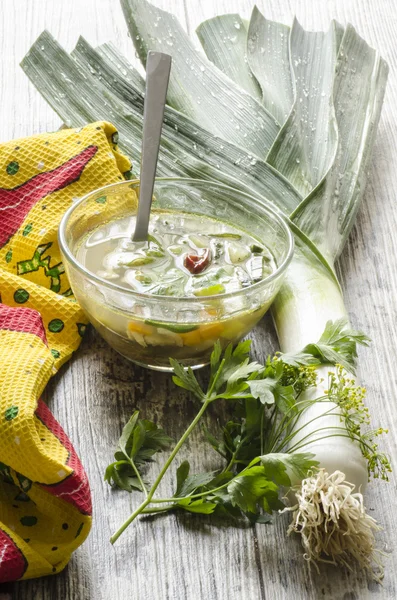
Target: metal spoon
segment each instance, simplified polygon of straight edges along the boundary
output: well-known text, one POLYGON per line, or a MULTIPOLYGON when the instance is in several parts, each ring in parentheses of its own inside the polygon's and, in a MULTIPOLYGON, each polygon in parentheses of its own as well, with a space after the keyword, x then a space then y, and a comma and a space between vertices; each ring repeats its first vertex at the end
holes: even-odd
POLYGON ((171 56, 157 52, 149 51, 147 56, 146 69, 146 83, 143 124, 139 201, 135 230, 132 237, 132 241, 147 241, 151 206, 158 156, 168 84, 171 66, 171 56))

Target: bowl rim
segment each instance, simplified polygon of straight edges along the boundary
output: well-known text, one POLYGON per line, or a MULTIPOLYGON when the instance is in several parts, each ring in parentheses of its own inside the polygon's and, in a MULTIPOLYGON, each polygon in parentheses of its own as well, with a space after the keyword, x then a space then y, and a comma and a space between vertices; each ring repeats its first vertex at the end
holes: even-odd
POLYGON ((136 179, 127 180, 111 183, 91 191, 80 198, 71 205, 63 215, 58 228, 58 241, 61 252, 78 271, 92 280, 110 289, 140 298, 163 301, 183 302, 194 303, 212 300, 226 299, 243 295, 252 290, 261 288, 280 276, 287 268, 291 261, 294 253, 294 236, 285 216, 278 208, 273 205, 269 206, 257 196, 246 193, 227 185, 211 180, 177 177, 155 177, 155 183, 160 182, 179 182, 187 184, 212 185, 227 191, 231 191, 245 198, 258 203, 264 211, 270 214, 283 228, 286 233, 288 246, 286 256, 280 265, 269 275, 260 281, 240 290, 218 294, 198 297, 192 296, 181 297, 165 295, 157 296, 149 293, 139 292, 122 286, 100 277, 86 268, 83 264, 78 261, 71 251, 66 241, 65 231, 67 223, 73 212, 93 195, 104 192, 112 188, 133 186, 139 184, 140 180, 136 179))

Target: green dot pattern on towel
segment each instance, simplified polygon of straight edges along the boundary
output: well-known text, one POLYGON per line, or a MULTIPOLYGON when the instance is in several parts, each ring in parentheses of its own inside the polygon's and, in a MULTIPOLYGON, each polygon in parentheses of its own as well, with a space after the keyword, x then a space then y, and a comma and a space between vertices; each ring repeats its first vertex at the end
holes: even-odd
POLYGON ((6 170, 7 174, 11 175, 15 175, 19 170, 19 163, 16 161, 12 161, 7 165, 6 170))
POLYGON ((33 225, 32 223, 26 225, 22 233, 23 236, 26 237, 32 231, 33 225))
POLYGON ((36 516, 23 516, 20 520, 21 524, 25 526, 32 526, 36 525, 38 520, 36 516))
POLYGON ((5 410, 5 419, 6 421, 10 421, 14 419, 18 414, 19 410, 18 406, 12 406, 5 410))
POLYGON ((29 297, 29 292, 22 288, 15 290, 14 297, 14 301, 19 304, 22 304, 28 301, 29 297))
POLYGON ((64 322, 60 319, 55 319, 51 320, 48 325, 48 328, 50 332, 54 333, 58 333, 62 331, 64 327, 64 322))

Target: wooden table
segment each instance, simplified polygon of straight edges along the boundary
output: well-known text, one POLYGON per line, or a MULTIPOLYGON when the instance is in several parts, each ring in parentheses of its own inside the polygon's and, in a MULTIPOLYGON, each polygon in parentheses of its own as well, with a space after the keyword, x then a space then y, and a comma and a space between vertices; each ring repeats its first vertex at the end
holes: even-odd
MULTIPOLYGON (((190 516, 143 519, 130 528, 115 547, 110 546, 109 536, 130 513, 138 498, 122 493, 113 493, 102 478, 123 424, 137 406, 149 418, 156 418, 173 437, 181 433, 195 411, 189 396, 173 386, 168 376, 143 370, 122 359, 91 331, 76 355, 49 384, 44 397, 74 443, 91 481, 95 515, 92 533, 61 575, 5 586, 0 592, 0 600, 185 600, 270 600, 327 598, 349 600, 397 598, 396 581, 397 557, 393 553, 388 560, 384 588, 369 582, 363 574, 330 568, 310 575, 305 566, 298 539, 286 539, 287 516, 276 519, 275 524, 231 529, 209 519, 190 516)), ((397 203, 396 198, 397 124, 397 11, 394 0, 332 0, 325 2, 307 0, 258 2, 267 17, 290 23, 295 10, 305 28, 326 28, 331 18, 352 22, 369 43, 379 48, 391 67, 390 77, 364 203, 339 266, 352 323, 367 332, 374 342, 370 349, 360 351, 360 378, 368 389, 369 403, 376 423, 389 426, 385 450, 396 456, 397 318, 397 203)), ((25 77, 18 64, 38 34, 46 27, 70 51, 81 33, 93 44, 111 40, 131 58, 135 55, 117 0, 3 0, 0 9, 0 87, 1 141, 59 128, 60 121, 25 77)), ((202 19, 225 12, 237 12, 249 16, 252 0, 156 0, 159 6, 172 10, 191 33, 202 19)), ((397 529, 394 475, 390 483, 371 484, 365 501, 371 512, 385 526, 378 545, 391 554, 397 529)), ((270 319, 266 319, 254 332, 254 353, 258 361, 277 346, 270 319)), ((195 468, 213 461, 213 450, 200 444, 200 433, 194 433, 183 453, 195 468)), ((207 419, 214 422, 214 412, 207 419)))

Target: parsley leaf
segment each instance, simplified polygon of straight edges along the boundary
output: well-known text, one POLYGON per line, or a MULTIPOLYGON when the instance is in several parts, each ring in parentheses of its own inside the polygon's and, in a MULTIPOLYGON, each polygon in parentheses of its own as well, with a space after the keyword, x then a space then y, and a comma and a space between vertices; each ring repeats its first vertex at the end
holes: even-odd
POLYGON ((294 408, 296 400, 294 387, 292 385, 288 386, 277 385, 275 388, 275 393, 276 403, 279 410, 283 413, 287 413, 294 408))
POLYGON ((185 510, 192 513, 209 514, 213 513, 217 505, 215 503, 204 500, 206 499, 201 498, 194 500, 190 500, 192 499, 188 498, 182 500, 178 502, 176 506, 185 510))
POLYGON ((355 373, 355 360, 357 356, 357 344, 368 346, 370 339, 361 332, 351 329, 348 324, 347 319, 342 318, 335 321, 328 321, 324 331, 318 342, 313 344, 308 344, 303 350, 304 353, 308 353, 315 357, 322 363, 340 364, 348 371, 355 373))
MULTIPOLYGON (((213 380, 217 379, 213 390, 218 394, 223 386, 232 378, 235 382, 237 377, 233 377, 238 369, 247 365, 249 361, 249 354, 251 343, 250 339, 241 342, 233 349, 232 343, 228 345, 224 353, 222 362, 220 364, 221 372, 216 374, 213 379, 213 380)), ((240 372, 241 376, 245 376, 240 372)))
POLYGON ((306 366, 313 365, 313 366, 321 364, 320 360, 314 356, 310 353, 304 352, 298 352, 296 353, 281 353, 277 354, 281 359, 283 363, 289 365, 293 367, 306 366))
POLYGON ((218 339, 214 346, 214 348, 211 354, 210 360, 211 374, 209 386, 210 389, 214 379, 214 378, 218 370, 221 361, 222 349, 221 345, 219 340, 218 339))
POLYGON ((116 460, 107 467, 104 479, 113 487, 118 487, 126 491, 131 492, 135 489, 145 491, 145 485, 142 479, 142 474, 138 468, 150 462, 153 455, 168 448, 172 440, 164 431, 151 421, 139 419, 139 411, 135 411, 123 429, 114 456, 116 460))
POLYGON ((174 372, 173 381, 176 385, 189 391, 193 393, 198 399, 202 400, 206 397, 198 382, 194 374, 193 370, 189 367, 185 370, 185 368, 177 361, 171 358, 170 357, 170 362, 174 372))
POLYGON ((106 481, 113 487, 117 487, 128 492, 132 492, 134 489, 142 491, 141 485, 134 473, 128 461, 117 461, 110 464, 106 469, 104 479, 106 481))
POLYGON ((255 399, 259 399, 262 404, 275 404, 275 397, 274 392, 277 384, 276 380, 270 378, 270 379, 253 380, 248 382, 251 394, 255 399))
POLYGON ((256 513, 258 506, 271 514, 272 511, 285 507, 278 497, 278 485, 267 479, 264 467, 260 466, 254 466, 244 470, 233 479, 229 484, 227 488, 232 504, 237 506, 244 512, 256 513))
POLYGON ((265 470, 266 476, 277 484, 287 487, 291 486, 291 476, 293 476, 300 481, 307 476, 308 471, 314 467, 319 465, 318 461, 314 460, 314 454, 308 453, 270 453, 260 457, 260 461, 265 470))
POLYGON ((209 472, 200 474, 196 474, 189 476, 190 469, 190 465, 188 461, 184 461, 177 469, 177 488, 175 492, 175 497, 182 497, 194 493, 199 488, 209 483, 214 479, 216 472, 209 472))

